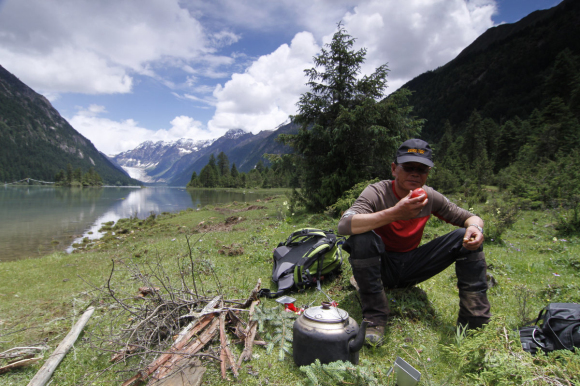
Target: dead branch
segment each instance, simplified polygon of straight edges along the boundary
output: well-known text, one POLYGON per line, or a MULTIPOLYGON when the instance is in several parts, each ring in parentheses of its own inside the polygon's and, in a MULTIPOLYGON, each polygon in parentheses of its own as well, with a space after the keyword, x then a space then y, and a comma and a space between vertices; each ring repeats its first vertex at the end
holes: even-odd
POLYGON ((228 362, 229 362, 233 373, 236 378, 238 376, 238 372, 236 363, 233 354, 230 349, 229 344, 225 331, 225 319, 226 313, 221 313, 219 320, 220 322, 220 338, 221 350, 220 354, 222 374, 222 378, 226 380, 226 367, 228 362))
MULTIPOLYGON (((132 364, 131 368, 125 367, 116 371, 124 374, 122 384, 126 386, 144 381, 151 385, 173 385, 171 379, 176 379, 194 369, 203 368, 199 365, 205 360, 218 360, 223 368, 223 376, 226 376, 228 365, 236 378, 243 360, 250 360, 256 335, 257 323, 250 321, 256 305, 261 284, 260 278, 247 299, 224 299, 221 284, 214 269, 199 265, 193 256, 193 249, 188 239, 188 252, 175 259, 166 259, 158 254, 151 256, 148 261, 127 259, 115 259, 108 280, 100 289, 101 293, 100 305, 112 311, 112 318, 107 321, 107 325, 100 325, 94 330, 89 342, 94 349, 110 353, 112 365, 105 371, 109 372, 119 363, 132 364), (229 330, 234 331, 245 347, 238 361, 234 357, 227 334, 229 330), (136 281, 136 285, 124 290, 114 289, 113 276, 127 276, 136 281), (203 276, 215 279, 217 297, 204 296, 210 292, 204 288, 203 276), (220 334, 220 352, 210 349, 207 345, 220 334), (187 265, 190 266, 192 278, 186 278, 189 274, 187 265), (172 268, 167 264, 176 264, 177 269, 172 268), (188 288, 188 284, 193 285, 193 289, 188 288)), ((105 373, 101 372, 94 377, 99 377, 105 373)), ((197 373, 201 378, 203 370, 197 373)))
POLYGON ((249 321, 248 326, 244 333, 245 337, 244 342, 244 348, 242 353, 239 358, 237 365, 240 367, 243 360, 247 361, 251 360, 252 356, 253 347, 258 325, 258 322, 251 320, 255 310, 255 308, 259 303, 259 299, 252 302, 250 309, 250 313, 248 319, 249 321))
POLYGON ((246 301, 239 307, 241 308, 247 308, 251 305, 253 301, 258 300, 258 295, 261 288, 261 279, 259 278, 256 285, 252 291, 251 291, 250 295, 246 301))
POLYGON ((39 357, 35 358, 31 358, 19 360, 15 362, 13 362, 5 366, 0 367, 0 374, 2 374, 14 369, 17 368, 23 367, 37 362, 41 360, 42 358, 43 357, 39 357))

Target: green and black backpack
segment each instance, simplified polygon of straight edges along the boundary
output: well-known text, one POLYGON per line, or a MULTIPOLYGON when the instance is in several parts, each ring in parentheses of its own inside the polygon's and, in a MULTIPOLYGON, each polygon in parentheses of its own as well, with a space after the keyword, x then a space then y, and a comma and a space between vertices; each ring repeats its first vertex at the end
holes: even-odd
POLYGON ((285 242, 280 242, 273 253, 273 262, 272 281, 278 285, 278 292, 272 293, 268 290, 262 290, 261 294, 270 298, 277 297, 293 289, 301 290, 308 287, 317 286, 320 290, 320 281, 329 276, 338 273, 342 266, 342 255, 341 246, 344 241, 344 237, 337 237, 331 230, 327 231, 314 228, 304 228, 292 233, 285 242))

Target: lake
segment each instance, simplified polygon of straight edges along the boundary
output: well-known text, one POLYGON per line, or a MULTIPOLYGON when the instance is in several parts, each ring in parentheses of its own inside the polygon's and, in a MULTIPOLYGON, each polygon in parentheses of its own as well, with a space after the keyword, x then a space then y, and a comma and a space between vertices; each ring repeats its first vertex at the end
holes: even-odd
POLYGON ((141 219, 148 217, 151 213, 176 212, 190 208, 202 207, 209 204, 236 202, 252 202, 276 194, 283 194, 286 190, 278 190, 254 192, 250 190, 238 191, 160 187, 119 187, 79 188, 0 185, 0 262, 33 257, 40 257, 54 251, 72 251, 71 245, 84 237, 95 238, 100 236, 98 230, 103 222, 116 221, 121 218, 137 217, 141 219))

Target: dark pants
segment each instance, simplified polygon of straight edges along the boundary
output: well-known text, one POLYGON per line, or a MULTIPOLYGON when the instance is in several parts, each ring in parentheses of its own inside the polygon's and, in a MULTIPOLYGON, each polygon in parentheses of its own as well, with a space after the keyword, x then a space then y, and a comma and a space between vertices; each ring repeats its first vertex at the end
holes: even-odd
POLYGON ((455 263, 460 302, 458 323, 474 328, 487 323, 491 315, 489 302, 487 298, 486 263, 482 248, 476 251, 467 250, 462 246, 465 229, 458 229, 410 251, 402 253, 387 252, 380 237, 373 231, 350 236, 343 247, 350 255, 349 260, 353 270, 353 275, 358 284, 364 316, 372 323, 379 325, 386 323, 388 315, 388 303, 384 294, 384 289, 404 288, 416 285, 436 275, 455 263))

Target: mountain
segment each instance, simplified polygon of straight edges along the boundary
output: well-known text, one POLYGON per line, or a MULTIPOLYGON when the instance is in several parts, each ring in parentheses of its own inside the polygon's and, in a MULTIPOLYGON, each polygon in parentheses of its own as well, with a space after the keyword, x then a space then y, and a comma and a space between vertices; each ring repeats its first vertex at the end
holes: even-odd
POLYGON ((189 139, 183 139, 173 142, 155 142, 147 141, 141 144, 135 149, 121 153, 111 157, 111 161, 117 163, 133 177, 146 183, 157 184, 165 184, 175 186, 184 186, 189 182, 194 171, 199 174, 201 170, 208 163, 211 153, 216 157, 222 152, 227 155, 231 166, 234 162, 239 172, 250 172, 266 153, 273 154, 289 153, 290 149, 274 141, 279 134, 296 132, 297 126, 291 123, 280 126, 275 130, 262 132, 255 134, 239 129, 231 129, 223 136, 214 140, 196 141, 189 139))
POLYGON ((10 182, 29 177, 37 180, 54 181, 55 175, 61 170, 66 170, 69 163, 73 169, 80 168, 84 173, 93 167, 106 184, 136 185, 140 182, 133 179, 127 174, 113 165, 106 156, 98 151, 91 142, 79 133, 55 110, 47 99, 27 86, 0 65, 0 181, 10 182))
POLYGON ((199 153, 205 147, 209 146, 213 141, 207 140, 195 141, 191 139, 179 139, 181 140, 167 142, 161 141, 156 142, 148 141, 142 143, 136 148, 110 157, 111 161, 121 167, 132 177, 146 183, 166 182, 162 177, 174 164, 177 161, 186 155, 199 153))
POLYGON ((454 59, 440 68, 424 73, 402 86, 414 92, 409 101, 414 108, 414 114, 427 120, 423 130, 423 138, 436 142, 442 135, 443 122, 448 119, 455 128, 464 123, 475 109, 485 118, 491 118, 500 124, 516 116, 526 119, 535 108, 542 108, 555 96, 561 96, 562 90, 570 87, 579 71, 577 59, 572 66, 561 65, 562 57, 577 58, 580 54, 580 1, 574 0, 564 0, 557 6, 547 10, 536 11, 516 23, 497 26, 489 29, 467 47, 454 59))

